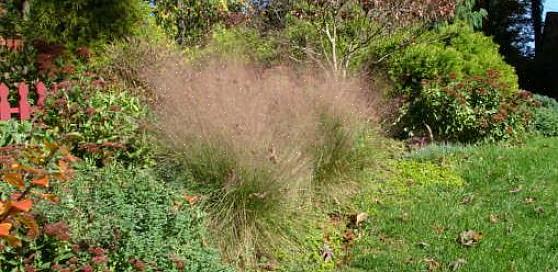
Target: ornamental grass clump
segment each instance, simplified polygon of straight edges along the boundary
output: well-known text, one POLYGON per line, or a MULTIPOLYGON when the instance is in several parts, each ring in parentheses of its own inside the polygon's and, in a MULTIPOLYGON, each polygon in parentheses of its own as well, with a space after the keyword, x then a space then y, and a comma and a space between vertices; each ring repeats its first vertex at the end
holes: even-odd
POLYGON ((316 73, 295 74, 285 67, 263 70, 240 64, 214 61, 195 66, 169 63, 166 69, 153 71, 145 75, 157 96, 157 102, 154 108, 158 121, 156 125, 162 139, 177 155, 182 165, 194 179, 207 192, 206 201, 211 220, 212 228, 218 235, 221 247, 231 261, 243 260, 241 264, 247 264, 244 257, 269 254, 284 236, 282 229, 286 224, 293 225, 287 218, 294 213, 304 212, 312 203, 313 192, 319 182, 337 182, 325 176, 344 170, 334 168, 346 164, 338 161, 347 159, 356 132, 368 118, 370 111, 363 90, 358 83, 350 80, 330 79, 316 73))

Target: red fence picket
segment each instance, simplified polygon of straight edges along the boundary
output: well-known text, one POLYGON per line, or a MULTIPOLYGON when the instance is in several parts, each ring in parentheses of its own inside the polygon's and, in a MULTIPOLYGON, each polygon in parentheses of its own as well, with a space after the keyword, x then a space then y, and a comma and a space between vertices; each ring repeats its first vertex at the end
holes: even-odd
MULTIPOLYGON (((4 121, 12 119, 12 114, 18 114, 18 120, 30 120, 33 109, 29 103, 28 99, 29 91, 29 87, 26 83, 22 82, 18 84, 18 94, 19 94, 17 106, 12 108, 10 104, 8 99, 9 93, 9 88, 3 83, 0 84, 0 120, 4 121)), ((36 107, 41 109, 44 105, 47 93, 47 89, 43 82, 38 82, 35 86, 37 97, 36 107)))

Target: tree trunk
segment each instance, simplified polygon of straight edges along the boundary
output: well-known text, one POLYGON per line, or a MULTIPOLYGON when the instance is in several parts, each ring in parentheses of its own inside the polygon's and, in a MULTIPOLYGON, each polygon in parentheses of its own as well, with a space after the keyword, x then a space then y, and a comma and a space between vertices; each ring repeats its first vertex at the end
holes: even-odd
POLYGON ((534 35, 535 49, 536 54, 540 52, 540 47, 542 35, 542 28, 543 4, 543 0, 531 0, 531 14, 534 31, 534 35))

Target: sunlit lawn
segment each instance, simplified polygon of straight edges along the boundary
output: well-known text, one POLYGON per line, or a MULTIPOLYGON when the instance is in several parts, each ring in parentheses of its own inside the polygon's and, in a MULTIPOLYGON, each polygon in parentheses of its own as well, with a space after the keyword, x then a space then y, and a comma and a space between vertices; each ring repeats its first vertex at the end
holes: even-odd
POLYGON ((387 181, 359 198, 358 205, 372 216, 366 225, 362 236, 357 244, 349 270, 356 271, 558 271, 558 138, 537 138, 529 140, 524 146, 512 147, 488 145, 472 148, 456 148, 451 152, 443 152, 443 147, 427 156, 410 156, 415 160, 427 161, 450 167, 464 180, 463 186, 445 184, 437 180, 428 185, 418 185, 410 181, 406 183, 387 181), (476 237, 459 241, 460 234, 468 230, 476 237))

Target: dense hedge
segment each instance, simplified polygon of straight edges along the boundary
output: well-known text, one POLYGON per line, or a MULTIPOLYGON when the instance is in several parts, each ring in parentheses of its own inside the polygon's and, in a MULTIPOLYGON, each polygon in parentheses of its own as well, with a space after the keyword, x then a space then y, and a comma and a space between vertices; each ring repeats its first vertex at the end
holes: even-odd
POLYGON ((405 138, 411 136, 430 136, 437 140, 472 142, 485 139, 498 140, 509 138, 527 131, 531 120, 531 114, 528 109, 531 99, 529 94, 518 91, 517 75, 512 67, 505 63, 499 54, 497 45, 489 38, 465 25, 458 23, 434 29, 419 37, 416 42, 393 55, 387 63, 387 71, 394 83, 395 89, 390 95, 400 101, 398 113, 390 119, 389 128, 394 135, 405 138))
POLYGON ((535 95, 535 100, 539 105, 534 109, 535 115, 534 123, 536 132, 548 137, 558 136, 558 103, 556 100, 546 96, 539 95, 535 95))

